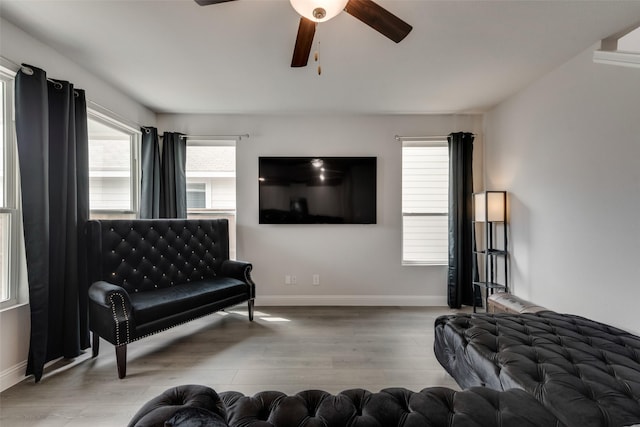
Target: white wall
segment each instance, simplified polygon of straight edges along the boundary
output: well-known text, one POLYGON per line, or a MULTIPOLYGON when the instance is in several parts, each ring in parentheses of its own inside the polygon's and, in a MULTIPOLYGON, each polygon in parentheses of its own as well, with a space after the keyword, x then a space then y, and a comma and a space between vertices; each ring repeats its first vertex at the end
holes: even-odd
MULTIPOLYGON (((412 136, 444 135, 460 130, 481 133, 482 116, 327 115, 158 115, 158 127, 164 131, 177 131, 189 134, 250 134, 250 138, 241 140, 237 146, 238 258, 254 263, 253 277, 257 285, 257 304, 353 304, 446 305, 446 266, 402 267, 401 262, 401 144, 394 139, 395 135, 412 136), (258 225, 258 157, 271 155, 294 156, 378 156, 378 223, 374 225, 258 225), (297 276, 297 285, 284 285, 285 274, 297 276), (320 274, 320 286, 312 286, 313 274, 320 274)), ((477 140, 477 152, 481 154, 481 141, 477 140)))
MULTIPOLYGON (((47 73, 48 77, 69 80, 78 88, 85 89, 88 100, 93 101, 104 107, 133 122, 148 125, 155 125, 155 114, 116 89, 67 59, 6 21, 0 19, 0 55, 15 64, 26 63, 44 69, 47 73)), ((29 327, 30 313, 28 304, 0 311, 0 373, 0 391, 5 389, 23 379, 27 361, 29 342, 29 327)), ((25 288, 26 274, 22 274, 20 280, 25 288)))
POLYGON ((512 272, 515 293, 557 311, 574 313, 640 333, 640 318, 637 314, 640 291, 640 69, 592 63, 593 47, 567 62, 485 116, 485 171, 488 188, 510 191, 512 272))

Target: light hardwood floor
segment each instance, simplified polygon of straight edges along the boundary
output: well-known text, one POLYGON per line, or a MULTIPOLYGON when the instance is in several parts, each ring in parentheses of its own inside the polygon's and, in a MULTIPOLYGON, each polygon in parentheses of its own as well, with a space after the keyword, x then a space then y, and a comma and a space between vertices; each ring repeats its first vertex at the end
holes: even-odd
POLYGON ((278 390, 291 394, 308 389, 320 389, 335 393, 351 388, 364 388, 375 391, 388 387, 403 387, 416 391, 429 386, 443 386, 460 389, 453 380, 437 362, 433 353, 434 323, 437 316, 457 312, 447 308, 349 307, 257 307, 254 322, 249 322, 242 308, 212 315, 128 345, 128 376, 121 381, 117 377, 113 346, 103 340, 98 358, 90 359, 90 351, 71 362, 58 364, 48 369, 39 385, 28 379, 0 394, 0 426, 125 426, 135 412, 147 401, 173 386, 184 384, 205 384, 218 391, 235 390, 250 395, 263 390, 278 390))

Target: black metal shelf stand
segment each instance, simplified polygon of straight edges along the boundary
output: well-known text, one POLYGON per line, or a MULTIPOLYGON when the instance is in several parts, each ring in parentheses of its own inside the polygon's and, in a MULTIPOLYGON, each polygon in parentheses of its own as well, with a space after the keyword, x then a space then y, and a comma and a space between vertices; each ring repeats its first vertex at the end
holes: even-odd
POLYGON ((484 302, 485 310, 488 310, 488 297, 496 291, 509 292, 509 264, 506 198, 506 191, 484 191, 479 193, 474 193, 473 248, 473 261, 477 279, 473 281, 473 311, 476 312, 476 302, 478 298, 478 293, 484 293, 484 302), (478 239, 478 235, 483 236, 478 239))

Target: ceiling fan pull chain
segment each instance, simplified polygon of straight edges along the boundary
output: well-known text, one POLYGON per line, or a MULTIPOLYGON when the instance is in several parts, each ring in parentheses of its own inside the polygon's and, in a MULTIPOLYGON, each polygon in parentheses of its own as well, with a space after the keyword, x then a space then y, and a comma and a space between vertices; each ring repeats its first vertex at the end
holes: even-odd
POLYGON ((321 64, 319 60, 320 56, 320 40, 318 40, 317 45, 317 49, 314 54, 314 61, 318 63, 317 70, 318 75, 321 75, 322 71, 322 69, 321 64))

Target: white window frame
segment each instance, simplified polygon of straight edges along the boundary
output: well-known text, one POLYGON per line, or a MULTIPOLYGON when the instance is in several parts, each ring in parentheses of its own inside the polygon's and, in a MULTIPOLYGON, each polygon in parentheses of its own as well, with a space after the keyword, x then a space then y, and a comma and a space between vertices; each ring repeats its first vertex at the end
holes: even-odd
MULTIPOLYGON (((187 139, 186 144, 189 146, 209 146, 213 147, 226 146, 232 146, 237 148, 236 140, 201 139, 187 139)), ((231 215, 236 216, 237 208, 232 210, 226 209, 197 208, 191 209, 187 208, 189 214, 204 214, 209 215, 213 213, 218 215, 231 215)), ((206 200, 208 204, 210 201, 210 185, 206 183, 206 200)))
POLYGON ((142 135, 140 130, 121 121, 105 112, 99 111, 88 107, 87 115, 89 119, 94 120, 102 124, 113 128, 129 135, 130 139, 130 157, 131 161, 130 170, 131 174, 130 191, 131 197, 129 209, 91 209, 90 214, 90 218, 101 218, 108 217, 112 218, 123 217, 139 217, 140 183, 140 163, 141 141, 142 135))
POLYGON ((3 98, 4 124, 3 145, 0 149, 4 149, 4 204, 0 205, 0 213, 9 214, 9 220, 10 226, 8 231, 7 290, 8 299, 0 302, 0 311, 12 307, 20 303, 19 296, 20 270, 19 266, 21 237, 20 218, 21 214, 19 196, 18 161, 15 128, 14 83, 16 71, 13 70, 13 66, 3 60, 0 64, 0 79, 4 84, 5 90, 3 98))
POLYGON ((637 46, 640 39, 640 26, 636 25, 631 27, 602 40, 601 41, 601 48, 593 52, 593 61, 597 63, 629 67, 640 68, 640 47, 637 46), (631 49, 621 50, 619 44, 622 39, 624 45, 626 40, 628 40, 628 44, 631 49))
MULTIPOLYGON (((237 202, 234 210, 226 209, 197 208, 191 209, 187 208, 187 217, 191 219, 222 218, 232 218, 229 222, 230 252, 230 258, 235 260, 237 249, 237 202)), ((209 146, 213 147, 226 146, 232 146, 236 148, 236 157, 235 161, 236 171, 236 180, 237 178, 237 140, 233 139, 197 138, 187 138, 186 142, 187 146, 209 146)), ((206 196, 207 202, 210 202, 210 187, 208 184, 206 196)), ((237 199, 237 186, 236 188, 236 201, 237 199)), ((190 173, 186 171, 187 176, 190 173)))
MULTIPOLYGON (((448 264, 448 250, 440 255, 441 257, 436 258, 408 259, 405 250, 405 218, 418 216, 431 217, 445 217, 448 219, 448 203, 446 212, 432 212, 428 213, 420 212, 411 212, 405 211, 404 202, 401 209, 402 217, 402 244, 401 249, 402 253, 401 257, 403 266, 435 266, 448 264)), ((448 142, 446 138, 436 137, 435 138, 407 139, 401 139, 402 147, 401 157, 404 158, 404 149, 410 147, 431 147, 448 148, 448 142)), ((404 201, 404 185, 405 167, 403 158, 402 165, 402 170, 401 197, 404 201)), ((447 175, 448 173, 448 163, 447 161, 447 175)), ((448 221, 446 227, 448 231, 448 221)))

